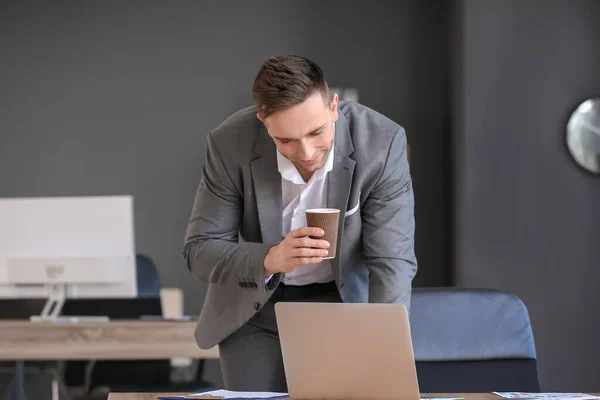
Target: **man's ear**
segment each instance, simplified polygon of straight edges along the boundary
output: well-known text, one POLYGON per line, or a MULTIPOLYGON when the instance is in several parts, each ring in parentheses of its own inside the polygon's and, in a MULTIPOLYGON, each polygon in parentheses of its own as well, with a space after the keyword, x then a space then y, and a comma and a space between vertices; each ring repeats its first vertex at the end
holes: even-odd
POLYGON ((265 118, 259 113, 256 114, 256 115, 258 119, 262 122, 268 133, 270 137, 271 136, 269 132, 269 130, 268 126, 266 122, 266 118, 265 118))
POLYGON ((337 121, 338 119, 338 102, 339 98, 337 93, 334 93, 331 99, 331 106, 332 116, 333 121, 337 121))

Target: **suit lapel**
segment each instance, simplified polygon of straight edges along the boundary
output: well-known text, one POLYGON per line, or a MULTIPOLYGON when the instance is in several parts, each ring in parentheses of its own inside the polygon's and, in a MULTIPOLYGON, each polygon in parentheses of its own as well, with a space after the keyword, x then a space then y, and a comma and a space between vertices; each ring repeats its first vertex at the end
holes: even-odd
POLYGON ((272 139, 268 135, 263 124, 260 131, 255 145, 254 150, 259 156, 250 163, 258 214, 261 234, 263 243, 272 244, 279 244, 282 239, 282 199, 281 176, 278 170, 275 145, 272 139))
POLYGON ((344 219, 351 187, 354 169, 356 162, 349 156, 355 151, 351 139, 347 121, 340 110, 338 120, 336 123, 335 142, 334 149, 334 164, 333 168, 329 173, 327 185, 327 207, 340 209, 337 244, 337 256, 331 260, 331 266, 337 281, 340 271, 340 259, 341 243, 343 235, 344 219))

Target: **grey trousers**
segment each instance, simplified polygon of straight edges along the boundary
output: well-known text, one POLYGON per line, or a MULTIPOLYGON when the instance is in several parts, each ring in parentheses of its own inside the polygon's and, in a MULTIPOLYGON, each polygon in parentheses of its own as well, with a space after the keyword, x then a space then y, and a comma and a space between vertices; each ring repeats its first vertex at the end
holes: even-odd
POLYGON ((303 286, 287 286, 281 283, 271 298, 258 313, 237 331, 220 343, 219 347, 221 367, 225 388, 229 390, 246 391, 263 391, 288 392, 274 309, 274 304, 281 301, 294 302, 342 302, 335 281, 324 284, 315 284, 303 286))

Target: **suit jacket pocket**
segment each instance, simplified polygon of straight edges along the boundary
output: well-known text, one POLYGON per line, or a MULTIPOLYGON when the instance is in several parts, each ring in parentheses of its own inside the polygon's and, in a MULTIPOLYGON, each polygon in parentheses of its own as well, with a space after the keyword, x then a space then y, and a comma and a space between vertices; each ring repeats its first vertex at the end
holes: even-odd
POLYGON ((361 193, 359 190, 357 198, 356 203, 353 207, 345 212, 345 218, 349 217, 354 214, 359 210, 360 204, 360 197, 361 193))

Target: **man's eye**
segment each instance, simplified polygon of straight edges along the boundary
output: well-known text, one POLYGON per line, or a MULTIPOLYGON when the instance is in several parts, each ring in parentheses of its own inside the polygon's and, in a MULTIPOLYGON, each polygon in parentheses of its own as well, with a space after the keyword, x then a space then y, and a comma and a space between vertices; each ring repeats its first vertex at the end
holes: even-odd
POLYGON ((320 130, 322 131, 315 132, 310 135, 312 136, 318 136, 324 131, 320 130))
POLYGON ((283 144, 288 144, 290 141, 291 140, 279 139, 280 143, 283 144))

